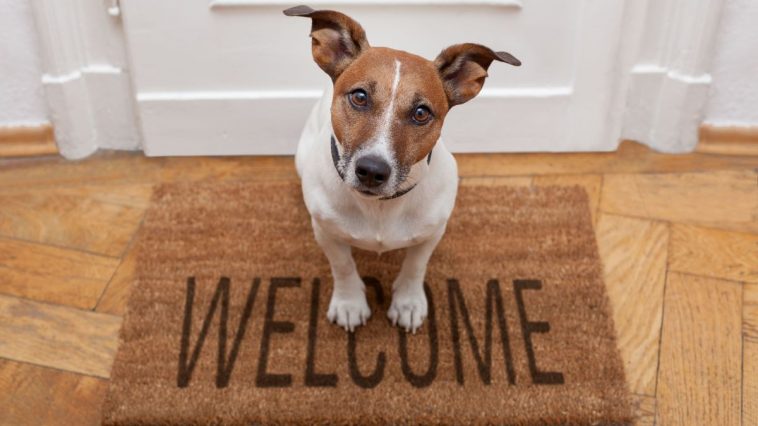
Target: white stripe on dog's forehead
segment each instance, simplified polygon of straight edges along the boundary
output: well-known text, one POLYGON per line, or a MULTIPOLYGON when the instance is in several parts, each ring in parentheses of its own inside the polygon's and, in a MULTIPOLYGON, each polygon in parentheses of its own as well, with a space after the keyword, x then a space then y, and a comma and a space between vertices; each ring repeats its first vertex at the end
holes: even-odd
POLYGON ((401 72, 401 62, 396 59, 394 63, 395 67, 389 102, 388 106, 384 111, 379 124, 375 138, 375 142, 368 147, 367 152, 371 152, 379 155, 387 161, 394 169, 398 163, 391 148, 391 131, 395 113, 396 104, 395 100, 398 95, 398 90, 401 72))
POLYGON ((378 121, 378 127, 372 142, 361 147, 352 160, 351 165, 354 168, 354 163, 358 158, 368 155, 375 155, 380 157, 390 165, 392 172, 388 181, 385 187, 393 188, 397 185, 399 177, 397 160, 392 149, 391 138, 391 134, 392 126, 395 114, 396 102, 401 75, 401 63, 397 58, 394 62, 394 73, 389 102, 386 108, 378 121))
POLYGON ((384 114, 379 132, 380 132, 380 136, 386 139, 391 128, 392 122, 394 116, 395 104, 400 78, 401 63, 399 60, 395 60, 395 69, 391 91, 389 104, 384 114))

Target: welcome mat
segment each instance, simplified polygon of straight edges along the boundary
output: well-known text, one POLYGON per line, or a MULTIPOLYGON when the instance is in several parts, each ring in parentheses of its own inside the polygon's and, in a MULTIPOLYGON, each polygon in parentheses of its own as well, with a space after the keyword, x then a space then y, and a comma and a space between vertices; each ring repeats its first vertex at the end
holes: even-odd
POLYGON ((391 326, 385 314, 391 299, 391 286, 404 254, 354 252, 373 314, 367 325, 350 334, 325 319, 332 286, 328 262, 312 236, 310 221, 297 182, 175 184, 159 188, 147 213, 138 244, 138 279, 132 292, 104 408, 103 423, 125 425, 180 424, 418 424, 624 424, 633 420, 622 365, 616 346, 609 302, 605 293, 586 194, 578 187, 521 188, 491 187, 461 187, 447 233, 431 259, 425 281, 430 313, 421 330, 413 335, 391 326))

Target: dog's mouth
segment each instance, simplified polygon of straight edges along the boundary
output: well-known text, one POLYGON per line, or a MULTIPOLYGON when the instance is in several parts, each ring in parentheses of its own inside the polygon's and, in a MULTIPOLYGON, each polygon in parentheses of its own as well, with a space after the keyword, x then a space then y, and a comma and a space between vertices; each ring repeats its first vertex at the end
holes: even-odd
POLYGON ((366 199, 388 199, 393 198, 399 193, 403 194, 417 185, 414 183, 409 185, 402 185, 399 187, 385 187, 374 189, 368 188, 362 185, 353 186, 352 189, 362 197, 366 199))
POLYGON ((362 197, 369 199, 374 199, 378 198, 382 199, 391 198, 399 192, 405 192, 405 189, 414 187, 417 182, 407 180, 409 173, 395 170, 392 174, 397 173, 391 181, 376 187, 370 187, 355 181, 347 182, 353 191, 357 193, 362 197))
POLYGON ((363 196, 371 198, 376 197, 383 195, 381 192, 371 190, 359 187, 358 188, 354 188, 354 190, 363 196))

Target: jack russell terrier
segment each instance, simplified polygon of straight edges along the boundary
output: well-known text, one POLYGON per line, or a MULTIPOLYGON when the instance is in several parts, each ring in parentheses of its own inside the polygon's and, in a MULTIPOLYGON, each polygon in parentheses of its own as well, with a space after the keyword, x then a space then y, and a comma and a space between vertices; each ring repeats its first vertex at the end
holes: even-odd
POLYGON ((370 46, 360 24, 340 12, 297 6, 284 11, 285 15, 311 18, 312 56, 317 65, 330 76, 333 84, 311 112, 299 141, 295 160, 316 240, 328 258, 334 282, 327 318, 350 331, 365 323, 372 314, 366 299, 364 286, 352 257, 351 246, 380 253, 407 247, 405 259, 392 287, 392 300, 387 314, 391 322, 415 333, 427 315, 427 303, 423 285, 428 260, 443 235, 456 198, 458 180, 456 160, 440 140, 441 127, 450 108, 474 98, 481 90, 491 61, 500 61, 519 67, 520 61, 508 53, 494 51, 482 45, 466 43, 448 47, 433 61, 399 50, 370 46))

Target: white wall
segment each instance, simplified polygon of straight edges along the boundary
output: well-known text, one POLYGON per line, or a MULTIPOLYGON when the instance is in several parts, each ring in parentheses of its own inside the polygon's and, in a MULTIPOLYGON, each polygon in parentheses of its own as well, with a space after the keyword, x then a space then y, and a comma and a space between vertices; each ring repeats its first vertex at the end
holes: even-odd
POLYGON ((0 126, 36 125, 48 121, 44 92, 41 82, 41 68, 38 41, 29 0, 0 0, 0 126))
POLYGON ((706 123, 719 126, 758 126, 758 0, 727 0, 723 13, 716 46, 712 70, 713 82, 706 115, 706 123))

